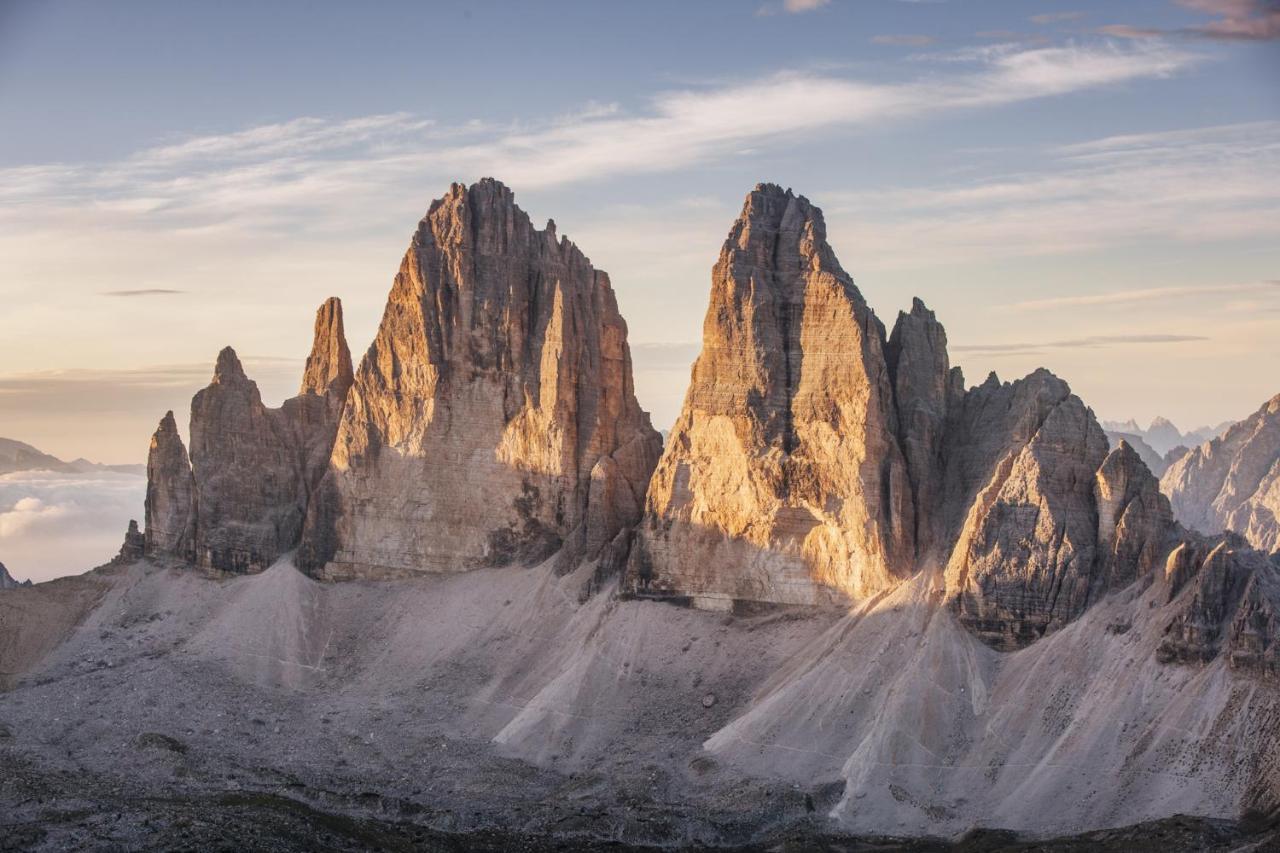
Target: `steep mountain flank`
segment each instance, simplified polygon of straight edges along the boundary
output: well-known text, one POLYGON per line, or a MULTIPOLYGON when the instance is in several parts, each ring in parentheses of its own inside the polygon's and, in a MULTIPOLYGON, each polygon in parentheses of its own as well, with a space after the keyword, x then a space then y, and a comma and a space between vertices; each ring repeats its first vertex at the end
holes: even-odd
POLYGON ((301 556, 308 570, 330 577, 461 570, 478 566, 538 562, 559 551, 565 568, 577 558, 595 559, 611 545, 612 563, 620 562, 662 442, 635 398, 626 330, 608 279, 570 241, 558 237, 553 223, 538 231, 504 185, 488 178, 470 187, 454 184, 422 220, 395 279, 377 336, 356 372, 328 469, 309 515, 301 556))
MULTIPOLYGON (((709 606, 738 599, 813 604, 872 595, 910 572, 913 563, 915 522, 907 462, 898 444, 899 426, 883 328, 827 244, 823 214, 804 198, 770 184, 760 184, 749 194, 713 268, 711 300, 705 320, 703 350, 694 366, 684 406, 650 486, 645 517, 631 561, 633 583, 640 592, 691 594, 709 606)), ((931 462, 934 423, 929 409, 935 392, 929 359, 902 358, 902 382, 920 398, 920 412, 912 412, 913 464, 927 469, 931 462)))
POLYGON ((701 354, 694 367, 685 404, 656 470, 629 563, 627 587, 639 595, 688 599, 699 606, 726 610, 738 602, 777 604, 864 604, 917 572, 938 575, 937 593, 967 628, 988 644, 1003 650, 1019 649, 1068 624, 1109 594, 1158 574, 1170 550, 1190 536, 1176 525, 1157 481, 1133 445, 1119 438, 1114 449, 1089 408, 1057 377, 1043 369, 1009 384, 992 377, 966 391, 960 369, 950 367, 945 329, 919 299, 899 316, 889 337, 827 245, 822 213, 802 197, 763 183, 750 193, 715 266, 701 354))
POLYGON ((1270 552, 1280 550, 1280 394, 1266 403, 1252 416, 1232 426, 1221 436, 1192 449, 1171 465, 1161 481, 1162 488, 1169 496, 1175 516, 1183 524, 1208 534, 1231 530, 1242 534, 1253 547, 1270 552))
POLYGON ((318 311, 313 345, 299 395, 286 401, 278 410, 264 406, 256 384, 247 377, 234 350, 228 347, 219 354, 211 384, 196 394, 192 402, 189 458, 171 411, 165 416, 152 440, 148 463, 145 545, 148 555, 167 556, 226 571, 245 572, 261 571, 299 543, 310 496, 325 470, 352 373, 349 354, 343 334, 340 302, 330 298, 318 311))

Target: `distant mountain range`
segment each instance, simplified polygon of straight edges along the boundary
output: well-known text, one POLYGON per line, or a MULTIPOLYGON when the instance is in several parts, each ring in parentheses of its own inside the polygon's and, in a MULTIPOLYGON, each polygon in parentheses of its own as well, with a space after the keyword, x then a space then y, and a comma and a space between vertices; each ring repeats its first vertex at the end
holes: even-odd
POLYGON ((1101 425, 1106 432, 1138 437, 1159 456, 1164 457, 1177 447, 1194 448, 1223 434, 1236 422, 1226 421, 1214 426, 1203 426, 1184 433, 1168 419, 1157 416, 1145 430, 1133 419, 1125 421, 1102 421, 1101 425))
POLYGON ((61 473, 83 473, 110 472, 142 476, 146 476, 146 466, 142 464, 127 464, 111 465, 92 462, 83 458, 78 458, 70 462, 66 462, 23 442, 6 438, 0 438, 0 474, 37 470, 46 470, 61 473))

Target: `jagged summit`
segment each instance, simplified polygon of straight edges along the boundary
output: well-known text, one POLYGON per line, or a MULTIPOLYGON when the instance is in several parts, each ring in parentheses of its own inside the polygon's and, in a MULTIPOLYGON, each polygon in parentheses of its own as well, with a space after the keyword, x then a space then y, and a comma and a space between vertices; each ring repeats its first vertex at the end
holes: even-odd
POLYGON ((217 383, 240 382, 250 381, 245 373, 242 365, 234 349, 230 346, 226 346, 219 353, 216 360, 213 381, 217 383))
POLYGON ((379 332, 355 374, 319 500, 311 507, 301 557, 310 570, 331 575, 456 571, 476 566, 539 561, 558 551, 594 559, 635 520, 661 442, 635 398, 626 330, 606 273, 597 271, 571 241, 535 228, 503 184, 486 178, 470 186, 454 184, 421 221, 394 281, 379 332))
POLYGON ((634 587, 643 592, 691 594, 709 604, 744 599, 799 603, 831 602, 845 595, 868 595, 888 585, 912 561, 914 520, 907 468, 896 438, 898 427, 890 375, 884 359, 885 332, 828 245, 821 211, 803 198, 764 183, 749 193, 715 264, 702 345, 682 411, 650 487, 646 515, 632 562, 634 587))
POLYGON ((629 588, 643 595, 686 597, 705 607, 730 607, 741 601, 783 604, 864 603, 919 572, 933 574, 962 624, 992 646, 1014 650, 1064 626, 1115 591, 1153 574, 1180 536, 1152 473, 1127 443, 1112 451, 1096 418, 1064 381, 1043 367, 1011 383, 992 372, 981 385, 965 390, 962 373, 948 362, 946 331, 920 298, 899 315, 889 336, 834 256, 818 207, 775 185, 761 184, 748 195, 714 267, 703 342, 682 411, 649 488, 645 514, 630 561, 629 588))
POLYGON ((307 359, 299 395, 314 394, 320 395, 331 394, 338 399, 343 399, 353 380, 352 358, 346 341, 343 320, 342 302, 336 297, 329 297, 316 312, 313 346, 307 359))
POLYGON ((282 554, 298 545, 310 496, 327 462, 351 371, 349 354, 343 334, 340 302, 328 300, 317 313, 315 341, 302 383, 303 393, 273 410, 263 404, 257 385, 246 374, 232 346, 219 351, 211 384, 192 398, 189 451, 181 439, 172 410, 164 415, 150 444, 143 548, 148 556, 174 558, 226 571, 247 572, 263 570, 282 554))

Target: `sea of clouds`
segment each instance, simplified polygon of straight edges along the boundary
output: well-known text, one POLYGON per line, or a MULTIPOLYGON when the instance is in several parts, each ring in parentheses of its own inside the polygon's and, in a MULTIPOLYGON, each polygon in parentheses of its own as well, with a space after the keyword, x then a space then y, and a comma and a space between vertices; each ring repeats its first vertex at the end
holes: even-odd
POLYGON ((0 560, 15 579, 39 582, 62 576, 81 573, 106 562, 117 553, 130 519, 137 519, 141 526, 146 480, 141 476, 104 472, 85 474, 68 474, 45 471, 24 471, 0 476, 0 560))

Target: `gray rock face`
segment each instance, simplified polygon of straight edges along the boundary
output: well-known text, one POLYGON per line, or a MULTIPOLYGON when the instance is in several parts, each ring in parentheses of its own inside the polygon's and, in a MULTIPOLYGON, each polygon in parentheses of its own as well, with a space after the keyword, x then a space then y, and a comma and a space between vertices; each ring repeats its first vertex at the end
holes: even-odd
POLYGON ((1108 455, 1095 475, 1094 497, 1098 518, 1099 571, 1097 579, 1103 591, 1122 588, 1140 578, 1154 574, 1162 565, 1176 535, 1168 500, 1159 490, 1159 483, 1134 448, 1123 440, 1108 455))
POLYGON ((1256 548, 1269 552, 1280 550, 1280 399, 1279 395, 1266 402, 1253 416, 1230 427, 1225 434, 1189 451, 1172 464, 1162 479, 1162 488, 1169 496, 1175 516, 1180 522, 1203 533, 1213 534, 1226 530, 1238 531, 1256 548))
MULTIPOLYGON (((828 246, 822 214, 803 197, 763 183, 750 192, 714 267, 703 345, 682 410, 649 489, 645 517, 632 558, 631 586, 642 593, 692 595, 707 606, 727 606, 740 599, 812 605, 870 595, 888 586, 913 566, 915 521, 907 463, 898 444, 899 426, 883 328, 828 246)), ((936 357, 913 351, 899 356, 902 383, 914 393, 911 432, 919 466, 932 465, 936 357)), ((931 332, 926 312, 917 314, 903 334, 928 345, 931 332)))
POLYGON ((1158 658, 1164 663, 1205 663, 1224 653, 1231 667, 1262 674, 1280 675, 1280 570, 1261 553, 1243 547, 1229 536, 1214 542, 1200 541, 1170 556, 1170 597, 1180 599, 1181 611, 1169 624, 1157 652, 1158 658))
POLYGON ((1093 490, 1094 476, 1107 453, 1106 439, 1091 413, 1062 380, 1041 369, 1022 380, 1002 385, 993 377, 967 394, 957 423, 948 438, 948 511, 954 544, 946 567, 946 588, 962 622, 986 641, 1003 649, 1021 646, 1075 618, 1090 602, 1098 557, 1098 517, 1093 490))
POLYGON ((661 442, 635 398, 625 327, 609 282, 572 243, 557 236, 553 222, 536 230, 503 184, 486 179, 470 187, 454 185, 421 222, 395 280, 378 334, 355 375, 329 466, 312 507, 300 556, 309 570, 332 577, 426 571, 457 571, 477 566, 539 562, 559 550, 567 564, 577 557, 593 559, 635 520, 661 442))
POLYGON ((167 555, 186 560, 194 560, 194 484, 188 453, 179 433, 171 410, 164 416, 151 440, 147 466, 148 481, 145 504, 145 550, 148 555, 167 555))
POLYGON ((229 346, 219 354, 212 383, 192 400, 190 457, 179 436, 172 413, 167 414, 153 438, 148 465, 145 546, 147 555, 176 557, 205 567, 234 572, 259 572, 299 543, 310 498, 326 467, 352 372, 343 332, 341 305, 335 298, 322 305, 317 315, 314 341, 299 395, 275 410, 264 406, 256 384, 247 377, 235 352, 229 346))
POLYGON ((968 392, 948 359, 945 330, 919 299, 899 317, 889 338, 827 245, 821 213, 803 198, 767 184, 751 192, 715 266, 701 352, 681 414, 651 483, 645 513, 629 558, 627 587, 638 594, 687 598, 700 607, 727 608, 739 601, 791 604, 862 603, 920 571, 938 574, 938 589, 963 624, 992 647, 1018 649, 1072 621, 1113 591, 1154 578, 1181 536, 1155 478, 1132 444, 1119 440, 1114 451, 1093 414, 1063 381, 1044 369, 1003 385, 994 375, 968 392))
POLYGON ((932 558, 942 533, 942 492, 945 469, 944 442, 950 422, 960 411, 965 392, 961 370, 950 368, 945 329, 917 297, 909 314, 901 311, 887 344, 886 359, 892 380, 898 418, 898 437, 906 462, 912 490, 916 525, 915 541, 917 557, 932 558))
POLYGON ((136 520, 130 520, 121 548, 112 562, 116 564, 128 564, 143 558, 146 553, 146 538, 139 528, 136 520))
POLYGON ((21 588, 33 586, 30 580, 19 582, 11 576, 3 563, 0 563, 0 590, 21 588))
POLYGON ((257 385, 247 377, 234 351, 228 346, 219 355, 212 383, 196 394, 192 401, 190 454, 195 491, 194 553, 197 565, 235 572, 261 571, 300 540, 307 498, 298 445, 287 418, 263 405, 257 385))

